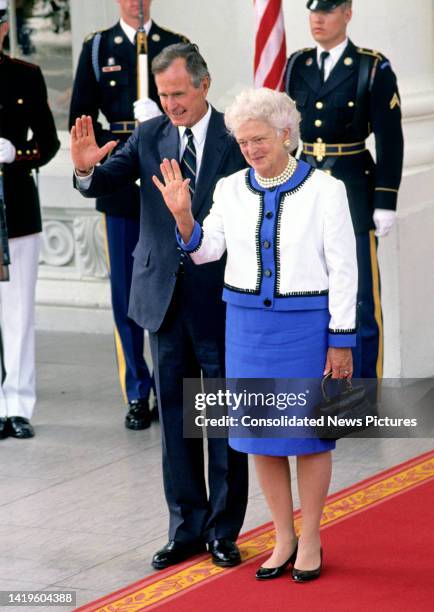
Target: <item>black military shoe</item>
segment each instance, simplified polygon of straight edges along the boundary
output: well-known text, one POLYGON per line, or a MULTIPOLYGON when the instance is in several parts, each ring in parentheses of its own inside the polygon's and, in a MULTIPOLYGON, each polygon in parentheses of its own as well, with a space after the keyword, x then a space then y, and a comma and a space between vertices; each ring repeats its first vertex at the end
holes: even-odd
POLYGON ((141 399, 129 402, 129 410, 126 416, 125 421, 125 427, 132 430, 143 430, 149 428, 151 424, 151 415, 149 409, 148 403, 148 399, 141 399))
POLYGON ((205 544, 201 542, 185 543, 178 542, 174 540, 170 540, 165 546, 154 554, 151 563, 154 569, 160 570, 184 561, 189 558, 198 554, 206 551, 205 544))
POLYGON ((8 437, 8 431, 7 422, 7 418, 5 417, 0 417, 0 439, 4 439, 4 438, 8 437))
POLYGON ((18 416, 13 417, 8 417, 7 422, 7 435, 17 438, 22 439, 30 438, 34 437, 35 433, 33 427, 30 423, 29 419, 18 416))
POLYGON ((212 562, 216 565, 222 567, 232 567, 241 563, 241 557, 240 552, 235 542, 225 538, 218 539, 215 539, 208 543, 208 549, 211 554, 212 562))

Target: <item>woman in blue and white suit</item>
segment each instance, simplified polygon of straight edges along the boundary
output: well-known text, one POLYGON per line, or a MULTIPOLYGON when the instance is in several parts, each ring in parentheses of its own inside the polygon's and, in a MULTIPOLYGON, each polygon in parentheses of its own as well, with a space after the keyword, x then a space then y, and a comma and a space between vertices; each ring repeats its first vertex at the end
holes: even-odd
MULTIPOLYGON (((213 206, 202 227, 193 218, 189 193, 189 179, 184 180, 176 160, 164 160, 161 166, 164 183, 153 177, 176 221, 180 244, 196 264, 217 260, 227 251, 223 299, 227 302, 226 344, 226 374, 228 378, 321 378, 324 373, 331 371, 334 378, 350 378, 352 374, 351 347, 355 345, 355 327, 357 272, 355 239, 345 189, 342 182, 292 157, 289 153, 297 147, 299 117, 294 104, 286 95, 263 88, 241 92, 225 113, 226 125, 236 139, 250 168, 221 179, 215 189, 213 206)), ((276 543, 272 554, 255 574, 259 580, 276 578, 292 563, 292 580, 302 583, 319 577, 322 563, 320 520, 331 477, 331 450, 336 446, 333 440, 294 437, 284 439, 234 438, 229 441, 236 450, 254 454, 257 474, 273 518, 276 534, 276 543), (298 542, 295 534, 289 461, 289 455, 297 456, 297 474, 302 517, 302 529, 298 542)))

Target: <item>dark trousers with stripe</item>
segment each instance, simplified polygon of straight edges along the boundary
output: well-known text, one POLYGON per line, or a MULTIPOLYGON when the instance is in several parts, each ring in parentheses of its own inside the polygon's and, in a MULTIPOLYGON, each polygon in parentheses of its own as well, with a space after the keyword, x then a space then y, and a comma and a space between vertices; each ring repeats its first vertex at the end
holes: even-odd
POLYGON ((354 372, 354 378, 382 378, 383 364, 383 330, 379 271, 377 255, 377 240, 373 231, 356 235, 356 241, 358 268, 357 324, 358 329, 357 336, 357 347, 353 348, 354 372))
POLYGON ((243 523, 247 503, 248 483, 247 456, 230 448, 227 439, 208 439, 208 494, 205 477, 204 440, 183 437, 183 378, 199 378, 202 373, 205 378, 220 378, 224 376, 224 306, 223 302, 203 308, 194 286, 194 279, 186 276, 178 279, 171 305, 161 328, 155 333, 149 335, 154 366, 162 433, 163 477, 165 494, 170 514, 169 539, 185 543, 190 543, 200 540, 207 542, 217 538, 236 539, 243 523))
POLYGON ((132 254, 139 237, 139 221, 135 219, 105 215, 111 289, 112 306, 115 325, 115 343, 120 382, 125 401, 131 401, 148 397, 152 384, 152 380, 144 356, 144 330, 128 317, 128 309, 132 276, 133 262, 132 254))

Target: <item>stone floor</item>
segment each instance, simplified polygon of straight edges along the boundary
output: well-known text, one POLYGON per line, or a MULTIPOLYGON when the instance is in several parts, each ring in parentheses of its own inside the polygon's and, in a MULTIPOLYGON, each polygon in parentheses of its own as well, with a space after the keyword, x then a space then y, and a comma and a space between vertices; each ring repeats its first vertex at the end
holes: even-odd
MULTIPOLYGON (((126 430, 123 425, 125 410, 122 404, 114 363, 112 337, 107 335, 62 334, 50 332, 37 334, 38 406, 33 420, 37 434, 34 439, 21 441, 9 438, 0 442, 0 590, 69 589, 77 592, 77 607, 140 579, 153 571, 149 563, 152 553, 166 541, 167 515, 161 479, 159 425, 154 423, 149 430, 138 432, 126 430)), ((392 440, 351 439, 340 442, 336 451, 331 491, 336 491, 388 467, 431 449, 432 439, 392 440)), ((243 532, 268 521, 269 515, 251 469, 250 499, 243 532)))

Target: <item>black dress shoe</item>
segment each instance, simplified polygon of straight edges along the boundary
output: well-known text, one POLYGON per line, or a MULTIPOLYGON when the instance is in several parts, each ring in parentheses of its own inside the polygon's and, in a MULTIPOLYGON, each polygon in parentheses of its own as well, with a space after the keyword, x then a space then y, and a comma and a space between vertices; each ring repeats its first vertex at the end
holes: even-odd
POLYGON ((301 583, 311 581, 315 579, 319 578, 321 572, 322 566, 322 557, 323 559, 322 548, 320 551, 320 563, 319 567, 313 570, 299 570, 294 567, 292 571, 292 577, 293 581, 301 583))
POLYGON ((293 565, 296 559, 298 547, 298 541, 294 550, 290 557, 280 566, 272 568, 259 567, 256 573, 256 579, 261 580, 267 580, 276 578, 282 575, 285 570, 289 564, 293 565))
POLYGON ((5 417, 0 417, 0 439, 4 439, 4 438, 8 437, 8 433, 7 418, 5 417))
POLYGON ((222 567, 232 567, 241 563, 241 557, 240 552, 235 542, 225 538, 218 539, 214 539, 208 543, 208 549, 211 554, 212 562, 216 565, 222 567))
POLYGON ((151 417, 150 413, 147 399, 140 399, 129 402, 129 410, 125 418, 125 427, 132 430, 143 430, 149 428, 151 424, 151 417))
POLYGON ((7 435, 17 438, 22 439, 30 438, 34 437, 35 433, 33 428, 30 423, 29 419, 18 416, 13 417, 8 417, 7 422, 7 435))
POLYGON ((170 540, 165 546, 154 554, 151 564, 154 569, 160 570, 184 561, 189 558, 198 554, 206 551, 205 543, 201 542, 187 543, 178 542, 174 540, 170 540))

